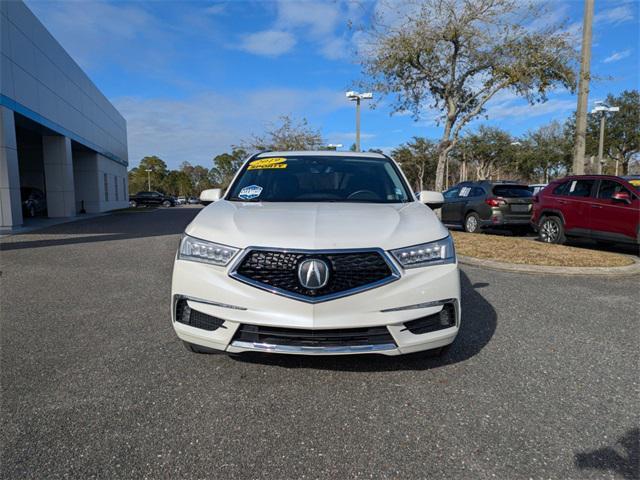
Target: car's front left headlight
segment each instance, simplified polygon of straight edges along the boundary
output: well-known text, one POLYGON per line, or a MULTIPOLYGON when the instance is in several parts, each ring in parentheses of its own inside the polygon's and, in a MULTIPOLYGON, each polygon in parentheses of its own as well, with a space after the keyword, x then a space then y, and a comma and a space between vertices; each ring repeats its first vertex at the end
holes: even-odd
POLYGON ((451 263, 455 263, 455 253, 453 241, 450 235, 442 239, 427 243, 399 249, 393 250, 391 252, 395 259, 405 268, 414 268, 432 265, 451 263))
POLYGON ((181 241, 178 253, 178 259, 207 263, 220 266, 226 266, 232 260, 239 250, 239 249, 232 247, 198 239, 185 235, 181 241))

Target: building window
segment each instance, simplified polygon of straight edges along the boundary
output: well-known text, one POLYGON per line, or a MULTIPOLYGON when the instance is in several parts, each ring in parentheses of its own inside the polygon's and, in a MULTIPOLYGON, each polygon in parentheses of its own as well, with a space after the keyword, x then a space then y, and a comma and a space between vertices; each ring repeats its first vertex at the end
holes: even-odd
POLYGON ((109 200, 108 181, 108 176, 105 172, 105 174, 103 174, 104 186, 104 193, 105 201, 108 202, 109 200))
POLYGON ((119 201, 119 194, 118 187, 117 176, 114 175, 114 179, 115 195, 115 201, 119 201))

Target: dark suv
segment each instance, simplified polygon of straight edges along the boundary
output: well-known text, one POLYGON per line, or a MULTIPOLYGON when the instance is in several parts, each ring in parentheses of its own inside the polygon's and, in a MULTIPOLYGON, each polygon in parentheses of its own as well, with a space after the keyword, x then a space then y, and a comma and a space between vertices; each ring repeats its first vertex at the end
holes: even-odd
POLYGON ((131 207, 135 207, 139 205, 157 206, 172 207, 176 205, 176 201, 173 197, 154 191, 143 191, 129 197, 129 203, 131 207))
POLYGON ((445 202, 441 210, 441 218, 443 223, 451 225, 461 225, 465 231, 473 233, 478 231, 483 227, 504 227, 514 230, 524 231, 530 229, 530 224, 532 204, 532 194, 527 185, 509 182, 478 181, 480 182, 462 182, 443 193, 445 202))
POLYGON ((568 236, 589 238, 602 242, 640 244, 640 201, 638 188, 622 177, 598 175, 584 175, 567 177, 553 182, 534 197, 532 224, 538 229, 541 240, 551 243, 563 243, 568 236))

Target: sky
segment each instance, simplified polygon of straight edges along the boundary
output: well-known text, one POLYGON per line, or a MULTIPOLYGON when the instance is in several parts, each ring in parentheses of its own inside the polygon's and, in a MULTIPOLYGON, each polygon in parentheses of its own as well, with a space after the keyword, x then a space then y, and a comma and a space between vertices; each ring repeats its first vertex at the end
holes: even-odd
MULTIPOLYGON (((26 0, 29 7, 127 120, 130 168, 136 166, 145 155, 158 155, 173 169, 185 161, 211 167, 213 158, 253 134, 260 134, 284 115, 307 119, 310 125, 319 129, 327 143, 341 143, 347 148, 355 141, 355 110, 344 94, 364 78, 356 54, 362 42, 361 26, 366 26, 373 12, 380 11, 382 0, 279 1, 156 1, 144 2, 77 0, 26 0)), ((591 69, 596 78, 591 84, 590 105, 605 95, 639 87, 640 1, 596 0, 591 69)), ((416 136, 438 139, 442 127, 436 124, 437 112, 425 108, 417 120, 406 114, 392 114, 393 99, 374 94, 378 100, 374 110, 366 103, 362 113, 362 148, 380 148, 387 152, 416 136)), ((470 132, 482 122, 498 126, 518 136, 553 120, 564 121, 576 107, 576 96, 567 91, 554 90, 546 102, 532 106, 510 93, 498 94, 488 106, 486 116, 467 127, 470 132)), ((548 15, 535 21, 541 24, 564 20, 580 46, 583 0, 548 2, 548 15)))

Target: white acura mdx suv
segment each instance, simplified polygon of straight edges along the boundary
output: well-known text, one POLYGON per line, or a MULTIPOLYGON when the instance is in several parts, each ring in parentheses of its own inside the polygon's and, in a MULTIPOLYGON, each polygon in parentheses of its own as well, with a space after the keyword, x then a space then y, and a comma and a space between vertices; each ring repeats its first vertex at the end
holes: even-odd
POLYGON ((440 354, 454 341, 460 326, 460 279, 452 238, 428 205, 436 209, 444 202, 441 193, 422 192, 418 201, 396 163, 384 154, 319 151, 315 152, 271 152, 254 155, 247 160, 221 199, 219 190, 204 191, 200 200, 208 204, 187 227, 175 260, 172 285, 172 322, 177 335, 190 350, 198 353, 255 351, 309 355, 374 353, 396 355, 435 349, 440 354))

